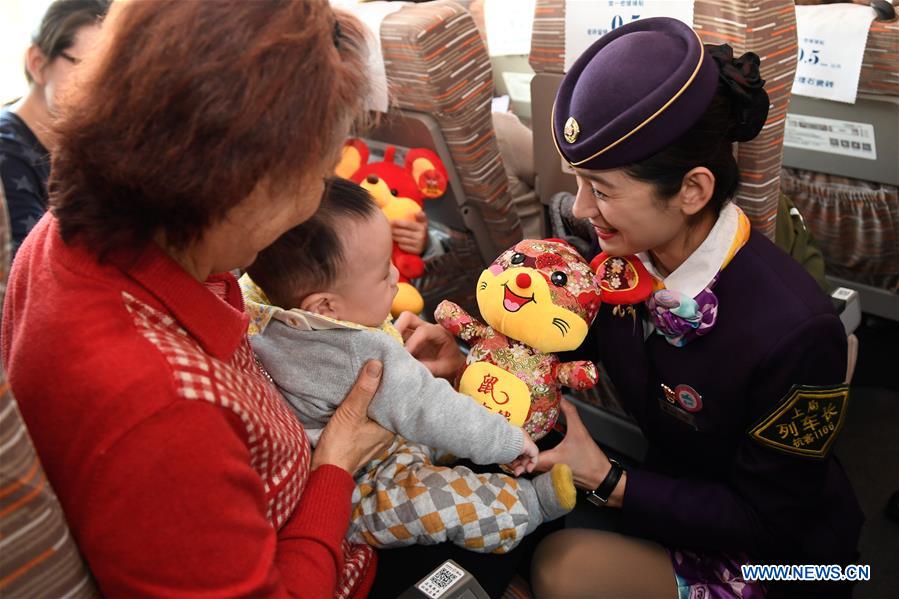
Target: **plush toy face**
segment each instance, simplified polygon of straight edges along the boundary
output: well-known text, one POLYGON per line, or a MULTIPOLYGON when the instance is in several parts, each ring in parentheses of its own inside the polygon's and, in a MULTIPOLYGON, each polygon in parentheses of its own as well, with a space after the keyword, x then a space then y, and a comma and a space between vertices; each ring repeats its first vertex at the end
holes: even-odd
POLYGON ((386 215, 390 221, 411 219, 416 214, 421 211, 420 195, 403 168, 382 164, 377 169, 371 168, 359 182, 360 186, 367 191, 378 206, 386 215))
POLYGON ((574 350, 581 345, 600 305, 600 290, 594 274, 587 263, 566 243, 553 240, 524 240, 502 254, 482 274, 478 281, 477 300, 482 317, 491 327, 507 336, 545 353, 574 350))

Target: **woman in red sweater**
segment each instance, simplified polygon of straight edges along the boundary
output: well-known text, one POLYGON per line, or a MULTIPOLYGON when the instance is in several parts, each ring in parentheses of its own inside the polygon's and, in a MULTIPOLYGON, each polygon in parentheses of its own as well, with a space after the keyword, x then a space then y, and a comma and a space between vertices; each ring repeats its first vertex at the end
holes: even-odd
POLYGON ((227 271, 249 265, 258 251, 316 211, 325 176, 332 170, 366 87, 360 29, 356 22, 333 11, 326 0, 189 2, 161 1, 116 4, 96 52, 85 60, 82 82, 60 121, 51 177, 51 212, 42 219, 17 254, 4 306, 2 340, 4 364, 49 479, 58 494, 76 540, 105 596, 363 596, 375 572, 372 550, 346 543, 354 471, 384 447, 390 434, 366 419, 367 402, 377 385, 381 365, 369 362, 345 406, 334 416, 313 456, 303 431, 253 357, 245 335, 248 324, 237 283, 227 271))

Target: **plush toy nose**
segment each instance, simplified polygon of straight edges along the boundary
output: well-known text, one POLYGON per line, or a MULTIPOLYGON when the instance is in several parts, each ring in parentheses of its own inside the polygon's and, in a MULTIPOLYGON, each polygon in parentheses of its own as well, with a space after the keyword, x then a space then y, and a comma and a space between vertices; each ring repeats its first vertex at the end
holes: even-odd
POLYGON ((531 283, 531 279, 529 275, 525 273, 519 273, 516 278, 516 283, 518 287, 522 289, 526 289, 530 287, 531 283))
POLYGON ((376 184, 380 181, 379 180, 378 176, 374 174, 369 174, 366 179, 366 181, 370 184, 376 184))

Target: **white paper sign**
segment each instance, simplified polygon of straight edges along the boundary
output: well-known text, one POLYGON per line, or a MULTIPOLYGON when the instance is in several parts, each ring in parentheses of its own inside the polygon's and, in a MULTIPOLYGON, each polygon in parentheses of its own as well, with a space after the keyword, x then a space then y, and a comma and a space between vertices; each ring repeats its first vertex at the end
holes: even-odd
POLYGON ((791 93, 807 96, 850 103, 855 103, 863 56, 869 28, 876 12, 868 6, 849 4, 831 4, 827 5, 808 5, 796 6, 797 35, 799 46, 799 61, 791 93))
POLYGON ((566 0, 565 18, 565 54, 564 69, 566 73, 575 61, 589 46, 603 35, 627 23, 644 18, 664 16, 677 19, 693 27, 694 0, 566 0))
POLYGON ((485 0, 484 9, 484 15, 489 54, 493 56, 514 55, 526 55, 530 54, 531 38, 536 0, 485 0))
POLYGON ((797 114, 787 114, 784 138, 784 146, 871 160, 877 160, 874 125, 866 123, 847 121, 797 114))

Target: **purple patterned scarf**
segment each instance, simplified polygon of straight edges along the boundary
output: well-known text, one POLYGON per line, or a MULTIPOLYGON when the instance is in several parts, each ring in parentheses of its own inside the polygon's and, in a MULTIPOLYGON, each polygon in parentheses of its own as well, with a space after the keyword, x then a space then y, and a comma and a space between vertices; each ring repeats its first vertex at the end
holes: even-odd
POLYGON ((708 333, 715 324, 717 318, 718 300, 712 290, 720 275, 720 272, 694 299, 676 291, 664 289, 654 292, 645 303, 657 332, 665 337, 668 342, 677 347, 682 347, 694 339, 708 333))

